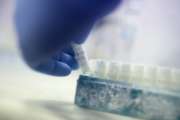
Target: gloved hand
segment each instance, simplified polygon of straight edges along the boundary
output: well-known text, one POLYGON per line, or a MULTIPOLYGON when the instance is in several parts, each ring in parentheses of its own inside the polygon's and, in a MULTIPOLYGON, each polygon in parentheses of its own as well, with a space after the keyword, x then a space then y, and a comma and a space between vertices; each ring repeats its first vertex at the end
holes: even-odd
POLYGON ((77 62, 74 57, 74 53, 71 47, 71 43, 74 42, 80 44, 84 42, 95 22, 100 18, 104 16, 113 10, 122 0, 16 0, 16 9, 15 20, 19 42, 20 47, 25 60, 30 67, 38 71, 52 75, 59 76, 64 76, 70 74, 72 70, 78 68, 77 62))

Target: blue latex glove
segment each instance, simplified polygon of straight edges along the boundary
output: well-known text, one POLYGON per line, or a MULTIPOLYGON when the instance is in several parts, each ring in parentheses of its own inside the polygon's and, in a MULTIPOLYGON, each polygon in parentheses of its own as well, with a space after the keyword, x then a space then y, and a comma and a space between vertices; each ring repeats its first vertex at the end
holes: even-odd
POLYGON ((58 76, 64 76, 70 74, 72 70, 78 68, 77 62, 74 57, 74 53, 71 47, 71 42, 74 42, 80 44, 84 42, 94 24, 96 20, 104 16, 113 10, 122 0, 16 0, 16 12, 15 19, 17 31, 19 39, 20 47, 25 60, 30 67, 38 71, 48 74, 58 76))

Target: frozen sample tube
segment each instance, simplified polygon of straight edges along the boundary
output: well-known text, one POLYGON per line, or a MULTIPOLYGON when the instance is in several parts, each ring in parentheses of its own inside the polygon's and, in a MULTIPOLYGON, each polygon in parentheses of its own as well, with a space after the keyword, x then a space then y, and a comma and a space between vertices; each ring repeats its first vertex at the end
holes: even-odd
POLYGON ((93 72, 93 76, 101 78, 107 78, 107 72, 108 62, 104 60, 97 60, 94 67, 95 67, 94 71, 93 72))
POLYGON ((146 67, 145 68, 144 75, 144 79, 143 86, 145 86, 147 88, 154 88, 154 89, 158 87, 156 86, 157 84, 156 85, 157 79, 157 72, 158 68, 155 66, 148 66, 146 67))
POLYGON ((158 72, 157 83, 155 83, 159 85, 159 88, 168 89, 172 88, 170 87, 172 86, 168 83, 171 81, 172 81, 172 73, 171 69, 167 68, 159 68, 158 72))
POLYGON ((170 85, 172 86, 172 90, 178 92, 180 92, 180 74, 180 70, 176 69, 173 69, 172 72, 172 79, 170 85), (177 89, 178 87, 179 89, 177 89))
POLYGON ((129 64, 121 64, 120 67, 119 76, 119 80, 123 80, 129 82, 130 80, 131 69, 131 65, 129 64))
POLYGON ((132 68, 130 77, 132 78, 130 78, 133 84, 142 84, 144 77, 144 66, 142 65, 133 65, 132 68))
POLYGON ((74 50, 76 59, 78 61, 78 65, 79 64, 81 69, 83 73, 87 73, 90 72, 90 66, 89 68, 88 58, 82 46, 78 44, 72 43, 72 46, 74 50))
POLYGON ((120 64, 117 62, 109 62, 107 76, 107 78, 115 80, 118 80, 118 78, 120 70, 120 64))

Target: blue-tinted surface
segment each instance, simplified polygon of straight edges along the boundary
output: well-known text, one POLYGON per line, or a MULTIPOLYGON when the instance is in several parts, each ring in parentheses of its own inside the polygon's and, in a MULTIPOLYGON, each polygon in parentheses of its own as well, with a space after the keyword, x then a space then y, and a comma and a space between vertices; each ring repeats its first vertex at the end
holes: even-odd
POLYGON ((168 94, 157 92, 145 91, 144 89, 136 88, 135 88, 130 85, 121 83, 122 82, 117 82, 110 80, 103 80, 86 76, 80 76, 78 83, 76 95, 75 102, 77 105, 82 107, 87 108, 103 111, 120 114, 120 115, 124 115, 132 117, 145 119, 152 120, 180 120, 180 108, 177 106, 180 106, 180 97, 168 94))

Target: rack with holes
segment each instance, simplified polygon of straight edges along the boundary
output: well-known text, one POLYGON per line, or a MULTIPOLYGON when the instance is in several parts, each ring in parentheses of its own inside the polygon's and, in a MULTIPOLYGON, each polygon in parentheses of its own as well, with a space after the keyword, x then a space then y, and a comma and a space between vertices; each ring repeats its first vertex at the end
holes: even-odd
POLYGON ((180 71, 176 69, 164 68, 156 66, 151 66, 132 64, 127 64, 115 62, 110 62, 103 60, 95 60, 90 62, 91 70, 90 75, 86 74, 86 75, 83 74, 79 77, 76 94, 75 103, 79 106, 92 109, 109 112, 128 116, 132 117, 145 119, 150 120, 154 119, 165 120, 180 120, 180 108, 176 106, 180 106, 180 71))

